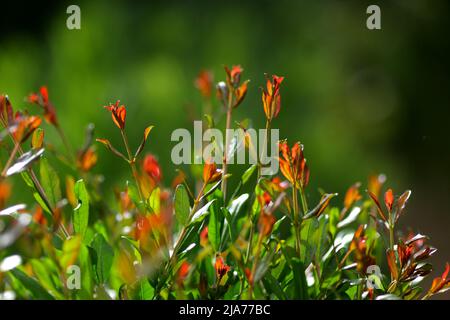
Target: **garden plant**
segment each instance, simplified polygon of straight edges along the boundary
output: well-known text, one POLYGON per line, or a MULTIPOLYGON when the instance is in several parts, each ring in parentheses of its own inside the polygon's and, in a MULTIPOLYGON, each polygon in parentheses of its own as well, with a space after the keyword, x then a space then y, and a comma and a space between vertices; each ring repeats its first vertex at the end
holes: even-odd
MULTIPOLYGON (((22 97, 0 96, 1 143, 0 218, 0 294, 2 298, 25 299, 232 299, 344 299, 348 300, 411 299, 427 299, 450 288, 450 265, 440 266, 442 276, 435 278, 429 288, 420 284, 433 269, 427 259, 436 252, 427 236, 398 228, 398 221, 408 212, 408 199, 414 195, 412 191, 392 190, 384 174, 372 175, 350 186, 345 194, 309 189, 310 179, 321 179, 314 171, 314 159, 306 159, 308 147, 296 141, 278 140, 279 153, 276 158, 280 171, 271 176, 263 175, 259 152, 251 135, 246 134, 240 146, 227 138, 222 148, 223 162, 205 161, 186 170, 174 165, 177 175, 170 185, 165 185, 157 155, 150 154, 148 144, 159 124, 150 122, 139 138, 127 135, 127 111, 133 107, 118 101, 97 109, 112 119, 110 132, 94 132, 94 124, 88 125, 84 145, 75 147, 66 137, 63 124, 58 119, 59 106, 52 103, 47 87, 43 86, 35 93, 29 94, 23 103, 22 97), (116 186, 114 201, 104 195, 112 192, 104 187, 102 176, 91 171, 97 164, 99 147, 106 147, 119 166, 129 166, 129 179, 116 186), (238 147, 256 155, 256 163, 248 165, 237 183, 231 183, 234 167, 227 159, 238 147), (10 195, 31 193, 34 203, 11 203, 10 195), (44 133, 55 129, 65 148, 54 148, 55 141, 48 141, 44 133), (112 145, 111 135, 120 135, 123 145, 112 145), (22 183, 11 184, 11 176, 21 176, 22 183), (312 195, 321 197, 317 204, 311 200, 312 195)), ((282 127, 276 117, 289 108, 281 103, 282 92, 289 89, 288 79, 274 75, 243 81, 245 73, 240 66, 225 67, 224 80, 215 84, 211 73, 203 70, 194 82, 204 100, 204 115, 199 115, 205 128, 216 128, 221 119, 225 120, 225 129, 240 128, 247 134, 251 122, 235 118, 235 109, 248 107, 245 100, 247 90, 261 88, 262 102, 253 102, 266 117, 266 129, 282 127)), ((266 136, 264 142, 269 143, 270 137, 266 136)))

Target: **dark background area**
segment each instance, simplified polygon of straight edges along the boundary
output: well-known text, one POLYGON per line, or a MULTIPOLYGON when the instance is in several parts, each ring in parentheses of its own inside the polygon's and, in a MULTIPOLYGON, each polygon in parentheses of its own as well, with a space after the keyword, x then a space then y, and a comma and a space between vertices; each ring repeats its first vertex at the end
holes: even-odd
MULTIPOLYGON (((222 65, 241 64, 245 70, 242 77, 251 79, 247 99, 234 114, 234 119, 252 118, 255 127, 263 127, 264 121, 259 87, 264 84, 264 72, 286 76, 282 89, 282 111, 273 126, 280 128, 280 136, 302 141, 311 170, 310 198, 317 199, 317 188, 344 193, 347 187, 356 181, 365 182, 369 174, 383 172, 397 195, 409 188, 413 193, 400 227, 429 235, 439 251, 433 259, 435 276, 441 273, 449 257, 450 185, 450 142, 448 130, 450 112, 449 59, 450 2, 446 1, 405 0, 401 1, 259 1, 238 2, 186 1, 181 2, 63 1, 47 1, 45 6, 36 2, 18 1, 3 3, 0 24, 0 92, 8 94, 16 108, 26 107, 23 98, 43 84, 48 85, 51 98, 69 138, 75 146, 82 146, 86 123, 95 123, 97 137, 107 137, 118 145, 120 137, 102 106, 119 98, 128 107, 127 130, 130 137, 140 137, 146 124, 155 124, 147 149, 158 156, 167 186, 176 171, 170 160, 170 133, 178 127, 193 128, 186 114, 186 107, 201 108, 201 98, 193 83, 198 72, 205 68, 213 70, 216 82, 224 78, 222 65), (366 8, 370 3, 381 6, 382 30, 372 31, 366 28, 366 8), (81 30, 68 30, 66 8, 70 3, 81 6, 81 30)), ((128 168, 99 147, 99 162, 94 171, 105 174, 107 189, 121 183, 128 175, 128 168)), ((57 145, 56 133, 49 130, 46 136, 57 145)))

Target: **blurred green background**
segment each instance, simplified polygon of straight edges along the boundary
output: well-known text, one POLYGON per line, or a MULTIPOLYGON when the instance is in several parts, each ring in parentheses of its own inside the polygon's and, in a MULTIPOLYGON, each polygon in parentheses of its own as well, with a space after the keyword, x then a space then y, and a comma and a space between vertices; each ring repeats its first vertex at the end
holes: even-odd
MULTIPOLYGON (((264 117, 259 87, 264 85, 264 72, 286 76, 282 89, 282 111, 272 126, 280 128, 280 136, 303 142, 311 171, 310 198, 317 199, 317 187, 343 194, 348 186, 357 181, 365 183, 369 173, 384 172, 396 194, 412 188, 413 195, 401 225, 432 236, 431 243, 438 248, 434 276, 442 272, 450 251, 448 234, 450 217, 449 183, 450 143, 447 128, 450 112, 449 51, 450 3, 444 0, 428 1, 405 0, 401 1, 281 1, 227 2, 197 1, 164 2, 76 1, 81 8, 81 30, 68 30, 66 8, 73 2, 51 1, 45 5, 20 1, 3 5, 0 23, 0 92, 8 94, 15 108, 34 108, 24 103, 24 97, 45 83, 68 137, 77 148, 83 144, 85 126, 90 122, 96 124, 96 137, 108 137, 117 146, 121 139, 108 112, 101 107, 119 98, 127 107, 127 131, 134 147, 140 142, 143 128, 149 124, 156 125, 145 150, 158 155, 165 181, 168 186, 176 170, 170 159, 171 146, 170 135, 175 128, 193 128, 187 110, 194 108, 199 112, 202 102, 200 94, 194 87, 194 80, 201 68, 213 70, 216 81, 224 79, 223 65, 241 64, 244 69, 243 79, 251 79, 247 98, 234 114, 234 121, 252 117, 254 126, 264 127, 264 117), (366 6, 377 3, 381 6, 382 30, 372 31, 366 28, 366 6)), ((99 163, 93 171, 104 174, 107 190, 123 182, 129 175, 128 166, 99 147, 99 163)), ((60 142, 53 129, 49 127, 45 136, 57 146, 60 142)), ((23 200, 23 193, 15 196, 23 200)))

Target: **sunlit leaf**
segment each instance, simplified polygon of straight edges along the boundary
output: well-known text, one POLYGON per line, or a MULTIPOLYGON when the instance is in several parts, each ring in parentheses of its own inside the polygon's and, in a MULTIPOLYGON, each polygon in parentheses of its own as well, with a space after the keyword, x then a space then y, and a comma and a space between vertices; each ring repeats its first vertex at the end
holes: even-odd
POLYGON ((337 224, 337 227, 340 228, 347 226, 356 220, 361 212, 361 208, 359 207, 354 207, 351 211, 349 215, 344 219, 337 224))
POLYGON ((43 147, 44 135, 44 130, 41 128, 37 128, 33 133, 31 143, 33 149, 39 149, 43 147))
POLYGON ((232 200, 228 207, 228 210, 232 216, 237 215, 240 210, 244 204, 245 204, 249 197, 249 194, 245 193, 244 193, 237 198, 232 200))
POLYGON ((7 208, 0 211, 0 216, 10 216, 17 217, 19 211, 23 210, 27 207, 26 206, 25 204, 16 204, 18 205, 11 206, 7 208))
POLYGON ((53 221, 52 213, 52 209, 48 206, 46 201, 43 199, 35 186, 30 174, 28 171, 24 171, 20 173, 22 178, 23 179, 27 186, 31 188, 33 196, 39 205, 43 208, 45 216, 48 222, 49 221, 53 221))
POLYGON ((242 183, 245 185, 249 180, 252 176, 255 171, 256 171, 258 165, 254 164, 245 171, 241 178, 242 183))
POLYGON ((82 239, 84 238, 88 226, 89 218, 89 196, 85 185, 83 180, 78 180, 75 184, 74 192, 75 190, 75 196, 78 200, 78 206, 74 209, 73 220, 74 229, 77 234, 80 234, 82 239))
POLYGON ((1 260, 0 261, 0 272, 6 272, 15 268, 22 264, 22 259, 20 255, 12 255, 6 257, 1 260))
POLYGON ((22 271, 16 268, 10 271, 14 276, 16 278, 23 284, 27 291, 29 291, 34 299, 45 300, 54 300, 54 298, 48 291, 43 288, 39 282, 29 276, 22 271))
POLYGON ((9 228, 5 230, 0 233, 0 250, 1 250, 8 247, 13 244, 16 240, 22 233, 29 224, 31 223, 32 219, 31 215, 30 215, 26 213, 21 213, 23 214, 18 215, 16 219, 16 223, 9 228))
POLYGON ((208 213, 208 210, 211 205, 217 199, 213 199, 206 204, 194 213, 191 219, 191 222, 189 223, 196 223, 204 219, 205 215, 208 213))
MULTIPOLYGON (((201 198, 202 199, 204 199, 211 195, 221 184, 221 181, 219 181, 215 183, 201 198)), ((223 178, 225 178, 224 176, 223 178)))
POLYGON ((208 114, 205 114, 204 117, 206 120, 208 127, 209 128, 214 128, 215 124, 214 125, 214 120, 212 116, 208 114))
POLYGON ((159 187, 155 187, 157 188, 154 188, 148 200, 149 206, 152 208, 153 212, 158 213, 160 212, 161 202, 161 196, 160 198, 161 191, 159 187))
POLYGON ((33 273, 36 277, 40 284, 52 295, 57 299, 64 299, 64 295, 62 293, 61 286, 64 284, 60 282, 58 277, 60 270, 58 266, 52 259, 48 258, 43 258, 39 259, 32 259, 29 261, 32 267, 33 273))
POLYGON ((175 211, 176 216, 178 221, 181 226, 185 226, 188 222, 188 218, 190 213, 190 210, 189 197, 185 187, 181 184, 177 186, 175 193, 174 205, 175 211))
POLYGON ((139 193, 138 189, 135 184, 134 185, 131 181, 127 181, 127 194, 133 203, 139 208, 143 208, 144 206, 144 205, 140 199, 139 193))
POLYGON ((398 296, 393 294, 386 294, 378 296, 377 295, 376 300, 400 300, 402 299, 398 296))
POLYGON ((405 208, 407 202, 411 194, 411 190, 407 190, 401 195, 397 201, 397 210, 395 218, 395 222, 397 222, 405 208))
POLYGON ((63 269, 63 270, 67 270, 68 267, 75 264, 78 258, 79 253, 81 245, 81 237, 79 236, 73 236, 73 237, 66 239, 63 244, 62 254, 60 258, 60 264, 63 269))
POLYGON ((18 158, 16 160, 8 169, 6 172, 6 176, 10 176, 14 174, 22 172, 26 170, 31 167, 31 165, 41 157, 44 152, 43 148, 39 149, 33 149, 25 153, 18 158))

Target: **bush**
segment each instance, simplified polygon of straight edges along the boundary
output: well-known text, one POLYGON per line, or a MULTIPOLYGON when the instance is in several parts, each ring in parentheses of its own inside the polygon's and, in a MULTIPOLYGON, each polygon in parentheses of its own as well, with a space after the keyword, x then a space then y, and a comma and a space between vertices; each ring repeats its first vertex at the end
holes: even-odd
MULTIPOLYGON (((90 172, 98 161, 92 126, 88 126, 86 144, 74 153, 66 138, 45 86, 38 92, 27 96, 27 103, 41 107, 46 124, 56 129, 66 148, 58 151, 44 137, 43 121, 40 116, 18 111, 14 112, 8 96, 1 96, 2 150, 8 155, 2 170, 0 186, 0 293, 2 298, 33 299, 409 299, 428 298, 449 288, 449 263, 442 276, 435 279, 427 292, 419 284, 433 269, 426 260, 437 250, 426 244, 429 238, 420 234, 397 234, 396 224, 405 210, 411 191, 406 191, 397 196, 386 186, 384 175, 371 176, 364 188, 359 182, 352 185, 340 201, 337 194, 322 192, 320 201, 313 205, 309 204, 307 193, 310 175, 302 144, 280 140, 278 161, 281 175, 263 176, 261 156, 256 152, 257 161, 247 168, 234 190, 227 184, 231 168, 226 159, 235 151, 236 144, 227 137, 221 155, 225 156, 222 166, 209 159, 201 167, 193 165, 189 176, 180 169, 170 188, 163 186, 161 170, 156 157, 150 154, 142 156, 153 126, 146 127, 136 152, 131 149, 126 132, 126 107, 118 102, 106 106, 123 140, 123 152, 106 139, 95 139, 121 161, 128 162, 131 179, 115 190, 115 202, 107 203, 101 177, 90 172), (19 174, 36 201, 33 206, 22 204, 6 205, 13 191, 8 177, 19 174), (51 164, 57 162, 67 165, 69 173, 56 171, 51 164)), ((203 71, 195 81, 205 101, 205 127, 214 128, 219 117, 226 114, 226 130, 232 127, 232 112, 245 100, 248 81, 241 81, 242 70, 239 65, 226 70, 226 80, 216 84, 218 100, 224 107, 213 116, 210 101, 214 91, 211 74, 203 71)), ((281 85, 284 79, 275 75, 267 78, 262 98, 267 130, 271 128, 281 109, 281 85)), ((241 147, 251 153, 255 143, 248 131, 248 125, 241 121, 240 126, 244 135, 241 147)))

